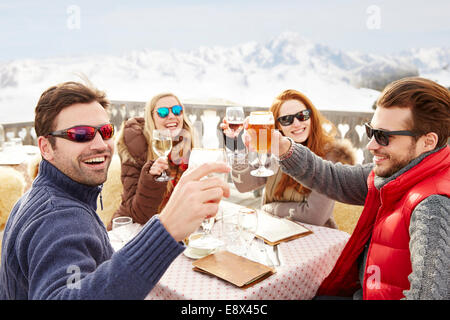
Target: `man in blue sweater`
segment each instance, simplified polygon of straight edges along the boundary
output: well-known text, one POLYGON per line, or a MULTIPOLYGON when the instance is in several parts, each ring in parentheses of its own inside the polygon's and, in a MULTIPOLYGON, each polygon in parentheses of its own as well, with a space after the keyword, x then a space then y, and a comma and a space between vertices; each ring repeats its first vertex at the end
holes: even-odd
POLYGON ((199 179, 213 172, 229 172, 227 164, 210 164, 185 173, 180 180, 164 210, 148 222, 137 236, 119 251, 113 252, 105 227, 96 213, 96 204, 102 183, 106 180, 108 168, 114 151, 113 135, 114 131, 106 111, 109 103, 102 92, 75 82, 67 82, 47 89, 41 96, 36 108, 35 128, 42 157, 38 175, 31 188, 18 202, 13 209, 7 223, 3 237, 0 276, 0 299, 143 299, 158 281, 171 263, 185 248, 181 240, 194 231, 205 217, 216 215, 220 198, 229 196, 229 188, 220 178, 199 179))

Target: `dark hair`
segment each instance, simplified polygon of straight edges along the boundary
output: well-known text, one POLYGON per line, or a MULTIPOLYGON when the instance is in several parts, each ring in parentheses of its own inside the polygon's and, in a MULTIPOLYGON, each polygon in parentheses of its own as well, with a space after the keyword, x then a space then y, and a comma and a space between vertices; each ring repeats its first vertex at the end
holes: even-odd
MULTIPOLYGON (((39 100, 35 109, 35 120, 34 124, 37 137, 44 136, 55 130, 55 125, 54 121, 58 114, 65 108, 77 103, 89 103, 96 101, 102 105, 106 109, 110 104, 105 93, 97 89, 82 84, 77 82, 65 82, 49 88, 43 92, 39 100)), ((53 137, 49 137, 50 142, 54 147, 54 141, 53 137)))
POLYGON ((418 134, 418 138, 430 132, 435 132, 438 136, 438 142, 436 148, 445 146, 450 135, 450 91, 446 88, 430 80, 418 77, 408 77, 390 83, 383 91, 377 102, 377 107, 390 108, 390 107, 411 108, 412 114, 412 121, 410 130, 418 134))

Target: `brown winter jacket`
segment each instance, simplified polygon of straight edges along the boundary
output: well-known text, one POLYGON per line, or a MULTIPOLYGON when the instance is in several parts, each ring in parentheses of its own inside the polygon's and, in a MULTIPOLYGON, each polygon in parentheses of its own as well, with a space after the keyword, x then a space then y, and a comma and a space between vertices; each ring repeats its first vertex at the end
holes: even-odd
MULTIPOLYGON (((148 143, 143 133, 144 123, 144 118, 133 118, 126 121, 118 136, 117 148, 121 161, 121 180, 123 185, 122 200, 119 208, 114 214, 112 218, 113 219, 119 216, 128 216, 132 218, 134 223, 145 224, 152 216, 160 212, 165 205, 174 187, 187 166, 177 166, 169 160, 169 167, 170 175, 175 179, 169 182, 159 182, 154 180, 155 176, 148 172, 155 161, 147 160, 148 143)), ((110 231, 112 223, 112 219, 106 228, 110 231)))

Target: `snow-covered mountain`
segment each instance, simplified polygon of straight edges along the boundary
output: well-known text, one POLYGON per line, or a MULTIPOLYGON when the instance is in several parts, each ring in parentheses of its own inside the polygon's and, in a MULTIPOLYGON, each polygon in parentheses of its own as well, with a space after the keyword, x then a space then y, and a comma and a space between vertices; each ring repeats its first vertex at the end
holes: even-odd
POLYGON ((286 32, 266 43, 251 42, 232 47, 202 47, 188 52, 143 50, 130 52, 121 56, 86 56, 53 58, 37 60, 17 60, 0 63, 0 122, 28 121, 33 119, 34 107, 41 93, 51 85, 68 80, 80 81, 80 74, 86 75, 94 85, 105 91, 111 100, 125 100, 148 101, 154 94, 164 91, 174 92, 184 101, 210 102, 214 100, 229 101, 248 106, 269 106, 276 95, 289 87, 304 92, 319 109, 354 110, 369 111, 380 92, 369 88, 377 88, 394 77, 418 74, 437 81, 446 86, 450 86, 450 48, 411 49, 395 55, 381 55, 347 52, 308 40, 295 33, 286 32))

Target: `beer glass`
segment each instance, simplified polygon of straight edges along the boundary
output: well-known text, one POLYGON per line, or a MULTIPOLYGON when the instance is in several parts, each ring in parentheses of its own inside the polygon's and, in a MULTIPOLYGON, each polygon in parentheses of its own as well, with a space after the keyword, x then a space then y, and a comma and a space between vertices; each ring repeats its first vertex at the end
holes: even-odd
MULTIPOLYGON (((152 148, 156 154, 160 157, 164 156, 167 157, 172 149, 172 139, 170 130, 164 129, 159 130, 153 130, 152 148)), ((169 181, 173 179, 173 178, 167 175, 164 170, 160 177, 155 178, 155 180, 160 182, 169 181)))
POLYGON ((265 167, 265 164, 271 155, 271 136, 272 132, 275 128, 274 122, 274 118, 272 112, 263 112, 260 111, 256 112, 251 112, 250 114, 247 131, 251 139, 250 143, 252 148, 256 150, 258 158, 259 166, 256 170, 251 171, 251 175, 259 177, 268 177, 273 175, 275 173, 273 171, 265 167))

